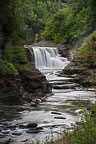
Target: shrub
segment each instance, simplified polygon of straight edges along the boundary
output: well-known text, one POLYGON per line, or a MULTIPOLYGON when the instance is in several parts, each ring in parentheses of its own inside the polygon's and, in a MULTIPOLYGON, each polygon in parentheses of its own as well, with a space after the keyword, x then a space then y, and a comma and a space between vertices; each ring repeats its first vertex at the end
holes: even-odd
POLYGON ((8 62, 8 61, 1 59, 0 60, 0 73, 1 75, 14 74, 18 73, 18 72, 13 64, 8 62))
POLYGON ((78 56, 82 57, 83 62, 84 60, 85 66, 86 66, 90 68, 96 68, 96 31, 95 31, 90 35, 89 36, 84 42, 81 48, 78 49, 78 53, 77 58, 78 56))
POLYGON ((13 45, 11 43, 7 44, 7 45, 4 51, 4 58, 11 63, 13 63, 15 65, 17 63, 19 63, 23 64, 27 63, 27 59, 25 54, 25 50, 24 50, 23 46, 17 45, 13 45))

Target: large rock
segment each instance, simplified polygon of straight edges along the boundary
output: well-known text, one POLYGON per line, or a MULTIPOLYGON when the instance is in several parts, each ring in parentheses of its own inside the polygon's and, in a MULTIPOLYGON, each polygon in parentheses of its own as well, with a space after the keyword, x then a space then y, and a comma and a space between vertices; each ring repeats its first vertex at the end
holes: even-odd
POLYGON ((9 144, 11 142, 11 138, 9 137, 4 138, 6 137, 2 138, 0 138, 0 144, 9 144))
POLYGON ((64 70, 61 72, 64 74, 70 75, 71 76, 77 74, 79 74, 85 71, 86 69, 81 67, 77 65, 76 65, 74 61, 72 61, 69 65, 68 63, 68 67, 67 65, 64 70))
POLYGON ((35 128, 39 125, 36 123, 28 123, 26 127, 29 128, 35 128))
POLYGON ((63 75, 65 74, 74 78, 77 78, 79 83, 86 87, 94 86, 95 89, 96 85, 96 43, 95 45, 96 41, 96 31, 92 31, 94 32, 92 33, 86 38, 81 46, 77 51, 77 52, 74 56, 72 62, 64 69, 62 73, 63 75))
POLYGON ((77 59, 73 59, 71 63, 67 66, 65 68, 62 72, 61 74, 64 76, 66 75, 68 77, 74 78, 70 81, 76 82, 80 84, 85 87, 87 87, 96 86, 96 69, 92 69, 86 68, 81 66, 80 64, 80 60, 79 62, 77 61, 75 60, 77 59))
POLYGON ((46 78, 40 71, 33 67, 32 67, 30 71, 24 71, 20 72, 20 76, 24 90, 30 93, 37 93, 41 95, 46 93, 50 93, 51 91, 51 86, 46 79, 46 78))
POLYGON ((25 102, 29 102, 33 101, 34 97, 36 100, 36 97, 42 97, 48 95, 46 94, 51 94, 51 85, 47 82, 46 78, 40 71, 33 67, 30 67, 30 70, 27 71, 25 70, 21 72, 20 72, 16 75, 9 75, 5 77, 1 76, 0 77, 0 102, 2 102, 4 104, 20 104, 25 102))
POLYGON ((21 104, 23 101, 22 96, 24 92, 24 91, 21 84, 21 80, 19 76, 17 75, 12 76, 14 75, 9 75, 4 78, 3 76, 0 76, 0 102, 2 102, 4 104, 12 104, 10 105, 15 104, 21 104))
POLYGON ((32 47, 32 45, 25 45, 24 47, 26 51, 26 54, 28 62, 32 64, 34 67, 35 65, 35 60, 34 53, 32 47))

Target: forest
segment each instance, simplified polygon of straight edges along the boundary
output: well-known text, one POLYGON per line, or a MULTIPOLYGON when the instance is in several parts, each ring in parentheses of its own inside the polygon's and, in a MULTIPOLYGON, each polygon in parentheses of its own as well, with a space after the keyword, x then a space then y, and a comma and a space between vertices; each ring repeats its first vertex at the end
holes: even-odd
MULTIPOLYGON (((34 43, 41 41, 45 41, 52 42, 56 44, 61 44, 65 45, 70 44, 77 53, 74 57, 75 62, 79 68, 87 69, 87 73, 81 73, 88 78, 85 79, 90 80, 91 86, 94 86, 96 92, 96 0, 39 0, 0 0, 0 79, 6 79, 9 75, 15 76, 19 75, 23 82, 23 87, 26 89, 26 77, 29 78, 28 76, 24 77, 26 75, 24 72, 32 71, 32 67, 28 61, 26 56, 26 52, 23 45, 31 45, 34 43), (21 76, 22 72, 25 75, 21 76)), ((70 134, 70 133, 65 132, 63 138, 55 141, 48 142, 48 144, 96 144, 96 106, 94 106, 90 113, 86 115, 86 123, 80 123, 76 130, 70 134)), ((0 82, 0 89, 2 89, 2 85, 0 82)), ((37 78, 42 82, 41 77, 37 78)), ((87 80, 86 85, 90 85, 87 80)), ((14 79, 13 83, 16 84, 16 82, 14 79)), ((5 88, 8 84, 4 85, 5 88)), ((43 75, 42 77, 43 81, 44 79, 43 75)), ((27 86, 30 87, 31 84, 27 86)), ((73 72, 73 75, 76 76, 73 72)), ((33 87, 35 87, 34 85, 33 83, 33 87)), ((28 74, 31 75, 31 73, 28 74)), ((19 83, 18 86, 19 88, 19 83)))
POLYGON ((26 60, 24 56, 24 52, 22 48, 22 45, 27 44, 31 44, 35 41, 42 40, 42 39, 46 40, 50 40, 56 43, 70 44, 75 45, 79 40, 82 44, 83 38, 85 38, 86 37, 96 29, 96 4, 95 0, 84 0, 83 2, 80 0, 46 0, 15 0, 11 0, 9 1, 5 0, 1 0, 0 3, 1 8, 0 9, 0 17, 1 21, 0 26, 0 30, 3 34, 5 39, 6 47, 3 52, 5 61, 14 64, 16 61, 17 65, 21 61, 26 64, 26 60), (20 55, 19 51, 23 52, 20 59, 19 55, 20 55), (16 51, 16 54, 14 58, 14 52, 12 51, 16 51), (18 59, 18 63, 17 61, 16 59, 18 59))

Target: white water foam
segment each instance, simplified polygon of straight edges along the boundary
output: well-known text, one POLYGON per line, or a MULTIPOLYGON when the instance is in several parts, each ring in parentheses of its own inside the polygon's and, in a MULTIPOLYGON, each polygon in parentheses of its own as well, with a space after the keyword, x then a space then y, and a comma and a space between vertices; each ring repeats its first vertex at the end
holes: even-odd
POLYGON ((62 69, 69 63, 67 59, 68 58, 64 58, 59 55, 57 48, 51 47, 33 47, 33 50, 35 58, 35 67, 39 69, 62 69))

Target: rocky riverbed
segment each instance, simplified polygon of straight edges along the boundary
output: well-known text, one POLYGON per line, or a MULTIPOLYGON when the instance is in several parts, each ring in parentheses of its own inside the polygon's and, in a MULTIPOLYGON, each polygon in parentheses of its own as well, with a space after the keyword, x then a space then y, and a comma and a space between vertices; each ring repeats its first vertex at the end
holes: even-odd
POLYGON ((33 102, 17 106, 13 105, 14 106, 2 105, 1 103, 0 108, 0 144, 2 143, 4 144, 8 143, 13 144, 21 144, 32 143, 36 144, 36 141, 40 141, 40 144, 44 142, 45 141, 49 140, 53 137, 55 138, 60 137, 61 133, 65 130, 72 130, 76 124, 76 122, 81 121, 82 118, 84 118, 83 115, 84 112, 90 112, 92 105, 95 101, 95 96, 96 96, 94 92, 88 91, 79 84, 75 83, 72 82, 72 78, 63 77, 59 76, 61 70, 42 70, 42 73, 47 76, 46 77, 49 82, 53 87, 53 95, 49 97, 38 97, 40 98, 35 97, 33 102))
MULTIPOLYGON (((4 81, 3 85, 0 85, 1 86, 2 86, 1 93, 3 90, 3 94, 6 96, 4 100, 3 95, 1 95, 1 96, 3 103, 0 104, 0 144, 8 144, 6 143, 13 144, 36 144, 38 140, 40 144, 42 144, 45 142, 54 138, 54 139, 60 137, 64 130, 69 130, 69 131, 73 130, 76 125, 76 122, 83 120, 84 120, 84 113, 87 112, 89 113, 92 107, 92 106, 96 99, 96 95, 94 91, 90 91, 86 88, 82 86, 78 77, 75 77, 76 73, 72 73, 68 70, 67 72, 67 70, 70 64, 65 68, 66 74, 62 72, 62 70, 58 68, 52 69, 42 69, 38 70, 32 66, 32 67, 31 71, 23 71, 18 73, 20 74, 15 77, 11 78, 9 76, 7 81, 2 79, 1 83, 2 82, 4 81), (16 90, 21 90, 17 93, 14 93, 18 91, 16 90), (18 89, 14 89, 17 87, 18 85, 18 89), (10 93, 11 99, 9 96, 10 93), (51 93, 51 89, 52 87, 52 91, 51 93), (5 93, 5 89, 6 89, 6 93, 5 93), (18 106, 15 104, 19 104, 18 106), (6 86, 5 84, 6 81, 6 86)), ((79 68, 75 72, 81 73, 83 70, 79 68)), ((69 62, 68 61, 64 59, 64 66, 68 64, 69 62)), ((57 57, 58 61, 60 58, 57 57)), ((63 58, 60 59, 63 60, 63 58)))

